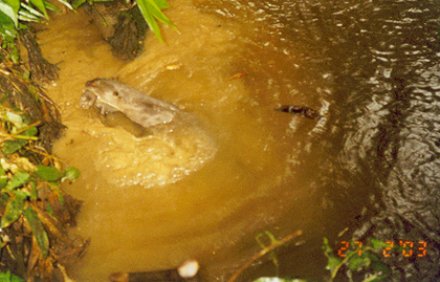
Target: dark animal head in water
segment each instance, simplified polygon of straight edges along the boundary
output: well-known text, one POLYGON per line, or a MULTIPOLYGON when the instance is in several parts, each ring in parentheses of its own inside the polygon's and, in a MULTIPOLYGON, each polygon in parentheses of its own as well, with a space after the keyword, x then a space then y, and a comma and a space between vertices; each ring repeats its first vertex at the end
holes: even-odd
POLYGON ((151 97, 140 92, 139 91, 113 79, 97 78, 86 83, 86 87, 80 101, 80 107, 88 109, 94 106, 100 110, 102 114, 113 112, 120 112, 124 114, 133 121, 146 128, 157 125, 166 124, 172 121, 175 115, 179 110, 177 107, 164 101, 151 97))

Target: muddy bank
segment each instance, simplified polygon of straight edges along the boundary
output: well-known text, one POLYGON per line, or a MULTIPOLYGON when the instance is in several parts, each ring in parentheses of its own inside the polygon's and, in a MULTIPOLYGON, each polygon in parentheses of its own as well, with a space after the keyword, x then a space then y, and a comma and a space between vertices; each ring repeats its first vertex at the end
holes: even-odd
MULTIPOLYGON (((1 226, 0 230, 1 244, 0 252, 2 277, 13 275, 13 279, 64 281, 66 266, 79 259, 87 245, 87 241, 77 236, 68 236, 69 227, 76 225, 76 217, 82 203, 68 195, 59 187, 61 182, 73 181, 77 172, 74 168, 67 169, 51 152, 53 142, 61 135, 63 127, 57 107, 44 92, 41 86, 29 78, 29 69, 22 63, 13 63, 7 50, 0 49, 1 64, 0 69, 0 90, 2 94, 0 106, 0 177, 1 197, 0 204, 1 226)), ((31 75, 35 68, 31 68, 31 75)))

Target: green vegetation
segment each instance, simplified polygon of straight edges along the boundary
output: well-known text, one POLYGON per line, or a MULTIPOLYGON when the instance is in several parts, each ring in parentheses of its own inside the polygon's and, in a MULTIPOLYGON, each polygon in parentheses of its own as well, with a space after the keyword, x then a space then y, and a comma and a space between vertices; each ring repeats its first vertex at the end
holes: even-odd
POLYGON ((35 278, 45 281, 53 281, 53 277, 59 275, 63 266, 78 258, 85 249, 87 242, 76 236, 67 234, 68 227, 75 224, 75 216, 79 209, 81 203, 63 192, 61 184, 70 182, 79 177, 79 171, 72 167, 68 167, 50 153, 51 144, 59 134, 62 127, 58 120, 59 116, 57 109, 40 87, 29 78, 29 70, 22 64, 12 62, 10 54, 4 48, 0 48, 0 140, 0 260, 0 281, 23 281, 18 276, 28 279, 35 278))
MULTIPOLYGON (((249 259, 240 267, 235 271, 227 281, 230 282, 234 282, 238 280, 244 272, 251 268, 253 264, 261 260, 266 256, 269 255, 270 258, 275 267, 278 269, 278 265, 279 266, 275 251, 279 248, 286 245, 291 242, 299 238, 303 234, 302 230, 297 230, 293 232, 280 239, 276 239, 276 237, 269 231, 265 231, 257 235, 256 238, 257 243, 260 245, 261 249, 260 251, 256 253, 249 259)), ((279 279, 273 282, 288 282, 295 281, 297 282, 302 280, 283 280, 280 278, 259 278, 260 282, 263 281, 273 281, 269 279, 279 279), (263 280, 268 279, 270 280, 263 280)))
MULTIPOLYGON (((269 231, 268 232, 267 230, 263 232, 258 234, 255 239, 262 250, 267 250, 271 248, 271 246, 273 246, 277 244, 279 244, 279 240, 269 231)), ((269 251, 268 255, 272 263, 278 272, 279 270, 279 263, 278 258, 276 254, 276 250, 274 249, 271 251, 269 251)))
MULTIPOLYGON (((162 37, 158 22, 162 23, 169 26, 175 27, 171 20, 162 12, 169 7, 167 0, 128 0, 132 5, 136 4, 149 27, 161 41, 162 37)), ((72 4, 73 8, 77 8, 85 3, 92 4, 102 2, 110 2, 115 0, 74 0, 72 4)))
POLYGON ((1 272, 0 275, 0 281, 3 282, 23 282, 25 281, 21 278, 17 276, 12 274, 8 271, 6 272, 1 272))
MULTIPOLYGON (((47 153, 38 143, 38 128, 39 122, 30 121, 24 112, 0 105, 0 144, 1 148, 0 159, 0 213, 1 217, 0 226, 1 230, 0 237, 0 248, 9 251, 10 245, 16 243, 10 240, 10 231, 22 225, 25 229, 25 234, 31 234, 35 243, 32 250, 33 254, 44 260, 50 256, 49 251, 50 240, 44 224, 50 221, 50 217, 54 217, 52 205, 64 206, 64 195, 60 188, 62 182, 75 180, 79 175, 78 170, 71 167, 64 170, 60 170, 61 165, 56 158, 47 153), (31 156, 29 152, 35 152, 41 156, 41 162, 36 162, 35 156, 31 156)), ((1 273, 2 281, 22 281, 7 273, 1 273)))
MULTIPOLYGON (((333 281, 337 278, 345 277, 344 281, 351 281, 374 282, 387 281, 390 277, 390 269, 383 261, 382 256, 385 249, 389 253, 401 250, 401 247, 392 247, 384 241, 373 239, 369 240, 367 246, 360 245, 358 241, 354 241, 346 242, 347 246, 357 246, 355 247, 340 248, 339 251, 344 250, 339 254, 331 247, 327 238, 324 238, 322 247, 324 254, 328 259, 326 268, 330 273, 328 281, 333 281)), ((278 270, 279 264, 274 252, 275 248, 283 246, 296 236, 291 237, 287 240, 284 238, 278 241, 270 232, 266 232, 257 235, 257 242, 262 248, 258 256, 254 256, 250 261, 254 262, 258 259, 261 259, 264 255, 269 254, 271 260, 278 270), (263 242, 264 238, 269 244, 263 242)), ((260 277, 253 282, 306 282, 306 280, 294 278, 268 277, 260 277)), ((234 281, 239 275, 234 275, 229 281, 234 281)), ((241 274, 244 270, 243 267, 235 273, 241 274)), ((246 268, 251 264, 245 264, 246 268)))
MULTIPOLYGON (((265 255, 267 253, 271 261, 275 267, 278 274, 279 268, 279 261, 276 254, 276 249, 282 246, 284 246, 292 240, 295 239, 303 233, 301 231, 297 231, 287 236, 280 240, 276 239, 276 237, 269 231, 264 231, 256 236, 256 240, 258 244, 261 248, 265 255)), ((252 282, 306 282, 306 280, 294 278, 267 277, 261 277, 256 280, 252 282)))
MULTIPOLYGON (((72 167, 68 167, 50 153, 50 145, 57 137, 62 127, 56 107, 36 83, 39 72, 49 80, 56 78, 56 75, 49 77, 50 72, 45 70, 51 68, 56 74, 56 67, 44 60, 34 36, 29 27, 30 23, 44 23, 48 21, 50 12, 56 12, 62 9, 73 10, 84 4, 90 5, 100 2, 110 2, 114 0, 0 0, 0 191, 0 280, 13 282, 26 280, 51 281, 62 274, 68 282, 64 266, 79 258, 87 246, 87 241, 68 233, 68 227, 75 225, 75 216, 80 207, 80 203, 62 191, 61 184, 72 181, 79 177, 79 171, 72 167), (19 56, 21 47, 26 47, 28 54, 28 69, 19 56)), ((137 6, 143 18, 158 38, 162 40, 159 23, 174 26, 172 22, 161 12, 169 6, 167 0, 128 0, 125 6, 132 7, 137 6)))
MULTIPOLYGON (((16 64, 18 61, 18 52, 15 44, 19 30, 27 28, 26 24, 30 22, 46 22, 49 18, 49 11, 58 12, 61 6, 71 10, 75 9, 86 3, 91 4, 102 2, 110 2, 115 0, 75 0, 71 2, 64 0, 0 0, 0 35, 2 39, 2 48, 7 49, 16 64)), ((149 27, 155 33, 158 38, 162 40, 162 36, 158 22, 174 27, 172 21, 162 12, 169 7, 167 0, 128 0, 130 5, 137 5, 149 27)))
MULTIPOLYGON (((368 244, 360 249, 358 248, 351 248, 346 250, 343 257, 338 257, 330 246, 327 238, 324 238, 323 245, 323 251, 328 260, 326 269, 330 271, 330 281, 333 281, 338 275, 345 276, 350 281, 377 282, 382 281, 386 281, 390 274, 390 271, 387 265, 383 262, 380 253, 389 246, 383 241, 375 239, 370 239, 368 244)), ((356 241, 351 241, 351 246, 356 246, 356 241)))

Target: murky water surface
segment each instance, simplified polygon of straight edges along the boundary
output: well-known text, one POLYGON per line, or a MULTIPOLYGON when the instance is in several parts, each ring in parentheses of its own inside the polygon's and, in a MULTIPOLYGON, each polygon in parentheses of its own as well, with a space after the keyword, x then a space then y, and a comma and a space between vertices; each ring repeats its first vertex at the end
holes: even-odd
MULTIPOLYGON (((337 233, 346 227, 358 238, 378 237, 387 240, 399 238, 428 241, 430 248, 426 259, 397 262, 396 282, 405 277, 410 281, 432 281, 439 277, 440 215, 439 203, 440 135, 440 3, 436 1, 299 1, 175 0, 167 13, 179 28, 180 33, 165 28, 166 45, 149 35, 143 55, 131 63, 118 61, 83 12, 55 18, 48 29, 39 35, 44 54, 53 62, 60 62, 60 78, 56 86, 49 89, 49 93, 60 106, 67 129, 65 136, 56 144, 55 153, 82 171, 82 178, 66 190, 85 202, 76 231, 92 240, 87 256, 71 271, 79 281, 105 281, 109 273, 117 271, 142 271, 173 267, 188 258, 197 258, 203 266, 202 276, 208 281, 223 280, 249 257, 260 249, 253 238, 260 232, 269 230, 279 238, 302 228, 304 245, 287 247, 280 255, 280 274, 322 280, 325 262, 320 247, 323 235, 335 241, 337 233), (157 135, 154 142, 135 138, 123 128, 105 126, 94 113, 79 108, 79 99, 85 82, 96 77, 114 77, 148 94, 175 104, 196 116, 203 124, 203 130, 176 132, 172 137, 157 135), (274 111, 280 104, 299 104, 318 109, 323 117, 317 121, 274 111), (204 144, 204 149, 215 151, 215 157, 200 158, 200 147, 193 144, 204 144), (183 166, 192 168, 185 175, 176 175, 172 169, 183 166), (204 135, 214 141, 206 146, 204 135)), ((274 269, 268 263, 258 270, 260 274, 275 275, 274 269)))

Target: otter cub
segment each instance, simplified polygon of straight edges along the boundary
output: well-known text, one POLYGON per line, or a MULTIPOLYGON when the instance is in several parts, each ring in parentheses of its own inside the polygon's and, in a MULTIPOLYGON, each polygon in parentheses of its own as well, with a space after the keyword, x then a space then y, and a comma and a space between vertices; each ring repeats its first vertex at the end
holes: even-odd
POLYGON ((147 129, 155 126, 164 125, 172 122, 180 111, 177 107, 171 104, 146 95, 135 89, 113 79, 97 78, 87 82, 84 92, 80 99, 80 106, 86 110, 94 106, 100 110, 101 114, 105 115, 109 113, 120 112, 132 121, 147 129))

